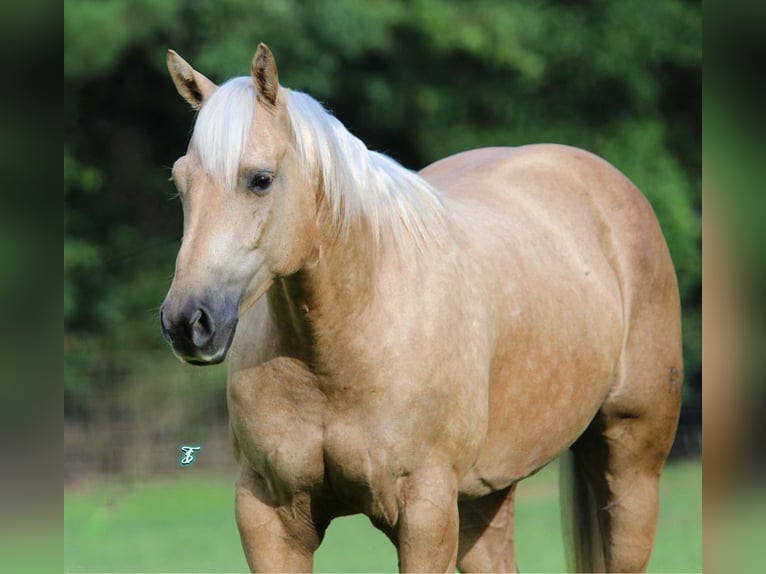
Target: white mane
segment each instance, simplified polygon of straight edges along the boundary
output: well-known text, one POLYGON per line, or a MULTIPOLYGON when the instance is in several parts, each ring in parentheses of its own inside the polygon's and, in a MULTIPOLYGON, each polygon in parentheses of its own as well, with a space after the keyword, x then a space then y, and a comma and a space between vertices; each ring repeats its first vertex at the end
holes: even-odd
MULTIPOLYGON (((285 100, 294 135, 296 150, 307 175, 321 173, 324 196, 333 222, 339 232, 346 232, 354 222, 364 219, 368 222, 376 245, 386 236, 398 243, 410 239, 421 249, 428 238, 436 239, 444 226, 444 210, 438 191, 422 178, 385 155, 370 150, 314 99, 306 94, 282 88, 280 94, 285 100)), ((200 156, 204 168, 213 178, 223 182, 229 190, 235 185, 239 164, 249 134, 256 94, 251 77, 239 77, 224 83, 201 108, 192 137, 192 142, 200 156)))

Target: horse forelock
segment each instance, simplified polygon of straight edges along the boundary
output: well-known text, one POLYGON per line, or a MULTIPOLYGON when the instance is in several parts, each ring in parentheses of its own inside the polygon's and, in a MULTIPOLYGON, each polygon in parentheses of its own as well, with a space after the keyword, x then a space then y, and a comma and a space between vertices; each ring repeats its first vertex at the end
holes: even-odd
POLYGON ((220 86, 203 105, 198 114, 191 140, 192 146, 198 154, 204 170, 214 181, 221 182, 226 189, 231 189, 235 186, 240 162, 248 139, 256 98, 256 92, 250 77, 240 77, 232 79, 220 86))

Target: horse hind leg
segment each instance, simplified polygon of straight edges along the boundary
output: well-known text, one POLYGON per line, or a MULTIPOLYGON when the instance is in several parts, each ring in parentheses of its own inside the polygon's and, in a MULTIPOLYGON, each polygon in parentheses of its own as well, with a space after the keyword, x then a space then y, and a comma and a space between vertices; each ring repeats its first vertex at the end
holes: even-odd
POLYGON ((580 524, 572 524, 574 533, 572 562, 577 572, 642 572, 646 570, 654 543, 659 503, 659 482, 663 456, 656 454, 633 450, 638 443, 648 444, 657 433, 639 422, 608 424, 602 419, 592 427, 593 431, 573 445, 572 475, 573 493, 571 502, 576 508, 576 520, 580 524))
POLYGON ((658 515, 660 475, 674 438, 679 414, 682 376, 680 338, 676 324, 660 321, 660 317, 648 315, 633 328, 621 362, 616 385, 587 430, 571 448, 571 455, 563 459, 570 472, 562 472, 562 480, 569 483, 574 520, 571 526, 574 540, 570 540, 572 566, 578 571, 641 572, 646 570, 654 543, 658 515), (666 326, 665 331, 658 333, 656 326, 666 326))
POLYGON ((516 484, 504 490, 496 492, 476 500, 459 502, 459 517, 460 523, 457 567, 462 572, 518 572, 515 559, 514 538, 514 501, 516 484))

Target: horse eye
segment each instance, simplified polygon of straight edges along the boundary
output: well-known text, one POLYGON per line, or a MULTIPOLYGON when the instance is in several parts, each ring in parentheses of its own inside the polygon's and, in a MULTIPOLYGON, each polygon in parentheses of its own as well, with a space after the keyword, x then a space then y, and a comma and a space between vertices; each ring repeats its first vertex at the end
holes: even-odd
POLYGON ((273 174, 262 172, 257 172, 248 179, 247 185, 248 189, 259 195, 265 195, 273 180, 273 174))

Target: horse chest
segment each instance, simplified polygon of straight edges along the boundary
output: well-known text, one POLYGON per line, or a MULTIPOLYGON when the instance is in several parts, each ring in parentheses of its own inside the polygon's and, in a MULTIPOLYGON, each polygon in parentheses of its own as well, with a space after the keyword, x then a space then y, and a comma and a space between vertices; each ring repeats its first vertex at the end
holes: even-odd
POLYGON ((386 424, 372 416, 339 414, 329 407, 326 414, 323 444, 325 479, 347 512, 363 512, 381 524, 393 525, 396 519, 401 478, 406 476, 414 465, 405 441, 393 441, 393 429, 389 432, 386 424))
POLYGON ((329 484, 345 510, 353 512, 363 511, 385 523, 395 521, 399 480, 415 462, 401 441, 393 441, 397 430, 384 420, 374 420, 358 412, 338 411, 330 404, 309 376, 299 377, 286 358, 258 367, 241 371, 229 379, 228 398, 231 426, 241 453, 248 463, 266 482, 274 502, 285 502, 296 492, 315 491, 324 484, 329 484), (293 378, 286 378, 288 370, 293 378))

